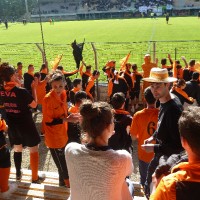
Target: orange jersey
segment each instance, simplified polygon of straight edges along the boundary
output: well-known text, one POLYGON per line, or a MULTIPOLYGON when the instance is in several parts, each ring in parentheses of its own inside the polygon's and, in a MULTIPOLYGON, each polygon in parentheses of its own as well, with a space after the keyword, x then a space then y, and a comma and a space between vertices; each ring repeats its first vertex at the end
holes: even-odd
POLYGON ((174 167, 171 174, 165 177, 163 177, 155 191, 150 197, 150 200, 176 200, 176 183, 180 181, 191 182, 200 182, 200 162, 195 163, 191 164, 193 163, 182 162, 174 167))
POLYGON ((86 92, 88 96, 92 99, 94 97, 95 85, 95 79, 92 75, 89 79, 88 84, 87 84, 85 92, 86 92))
POLYGON ((37 86, 36 89, 37 99, 37 103, 41 105, 44 98, 46 94, 46 82, 44 79, 43 81, 39 81, 37 86))
POLYGON ((144 63, 143 65, 142 63, 143 76, 144 78, 149 77, 151 69, 155 67, 157 67, 156 63, 144 63))
POLYGON ((148 163, 151 161, 154 155, 154 153, 146 153, 141 147, 142 144, 144 144, 144 140, 150 137, 155 131, 157 127, 158 118, 158 114, 159 110, 155 108, 150 108, 148 109, 146 108, 142 110, 137 112, 134 114, 130 130, 130 132, 132 136, 137 138, 138 142, 138 159, 148 163))
POLYGON ((51 125, 52 126, 47 125, 47 123, 51 123, 55 119, 62 119, 66 117, 67 117, 67 109, 66 96, 66 92, 65 89, 61 95, 61 98, 58 98, 54 91, 49 92, 44 98, 42 106, 43 116, 44 131, 45 137, 45 144, 50 148, 62 148, 66 145, 68 140, 67 131, 67 122, 62 122, 61 124, 51 125))

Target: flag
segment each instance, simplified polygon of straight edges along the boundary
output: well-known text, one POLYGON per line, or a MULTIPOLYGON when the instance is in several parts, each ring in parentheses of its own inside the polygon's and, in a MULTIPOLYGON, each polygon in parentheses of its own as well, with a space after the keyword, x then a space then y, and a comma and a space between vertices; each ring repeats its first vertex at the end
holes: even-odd
POLYGON ((131 52, 130 52, 126 55, 128 56, 126 56, 120 60, 120 71, 124 71, 125 70, 125 66, 128 61, 130 57, 131 52))
POLYGON ((53 60, 55 61, 51 61, 51 65, 53 70, 56 70, 62 58, 63 54, 59 55, 53 60))
POLYGON ((74 59, 76 63, 76 67, 78 70, 80 66, 80 62, 83 60, 82 53, 84 45, 85 39, 84 39, 83 43, 79 43, 78 45, 75 39, 74 41, 71 45, 73 49, 73 53, 74 59))

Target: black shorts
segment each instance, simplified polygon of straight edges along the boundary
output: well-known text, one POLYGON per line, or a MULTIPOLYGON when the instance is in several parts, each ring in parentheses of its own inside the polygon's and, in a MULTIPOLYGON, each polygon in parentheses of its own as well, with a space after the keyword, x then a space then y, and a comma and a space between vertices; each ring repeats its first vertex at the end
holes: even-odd
POLYGON ((132 99, 132 100, 136 98, 139 99, 140 91, 130 91, 130 99, 132 99))
POLYGON ((8 147, 6 146, 1 149, 0 150, 0 168, 7 168, 11 167, 10 155, 10 151, 8 147))
POLYGON ((20 145, 21 143, 23 147, 33 147, 39 144, 41 140, 39 134, 37 130, 34 122, 31 115, 31 117, 26 118, 23 122, 13 123, 12 122, 8 124, 9 130, 8 128, 8 133, 11 146, 16 145, 20 145))

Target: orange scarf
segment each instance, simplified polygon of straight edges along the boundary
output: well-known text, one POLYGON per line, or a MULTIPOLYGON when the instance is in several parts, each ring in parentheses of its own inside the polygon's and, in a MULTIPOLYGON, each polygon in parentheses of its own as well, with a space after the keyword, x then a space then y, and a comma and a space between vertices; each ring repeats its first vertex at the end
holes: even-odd
POLYGON ((14 82, 10 81, 11 82, 6 82, 5 86, 4 84, 4 89, 7 91, 9 91, 13 89, 17 84, 18 83, 14 82))
POLYGON ((41 73, 48 74, 48 72, 47 68, 43 69, 39 72, 41 73))
POLYGON ((130 115, 130 113, 129 112, 122 109, 114 109, 114 114, 121 114, 130 115))
POLYGON ((23 73, 22 74, 22 69, 17 69, 17 72, 21 77, 23 73))
POLYGON ((185 98, 192 102, 194 102, 194 99, 192 97, 188 97, 187 93, 185 92, 180 88, 176 86, 173 86, 172 89, 173 90, 180 94, 181 95, 185 98))
POLYGON ((74 87, 71 91, 75 93, 76 93, 81 90, 79 89, 81 88, 78 88, 74 87))

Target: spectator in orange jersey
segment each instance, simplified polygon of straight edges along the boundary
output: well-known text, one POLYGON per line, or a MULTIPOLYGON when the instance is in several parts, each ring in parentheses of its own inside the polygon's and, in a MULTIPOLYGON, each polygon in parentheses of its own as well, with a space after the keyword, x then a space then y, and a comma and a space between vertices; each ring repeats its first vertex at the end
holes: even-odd
POLYGON ((147 106, 147 108, 142 109, 144 110, 139 111, 134 114, 130 130, 131 135, 134 140, 137 139, 138 141, 138 156, 139 162, 140 182, 143 187, 144 187, 145 182, 147 174, 148 166, 154 155, 154 153, 146 153, 141 147, 142 144, 144 144, 144 141, 151 136, 152 136, 155 131, 157 127, 158 117, 158 110, 156 107, 156 100, 153 95, 150 88, 149 87, 145 89, 144 96, 147 106))
POLYGON ((175 83, 173 87, 172 87, 170 92, 176 95, 179 99, 182 105, 186 102, 186 103, 191 104, 195 103, 194 102, 194 99, 193 98, 188 96, 186 92, 184 90, 185 86, 186 88, 186 83, 184 79, 180 79, 176 82, 178 83, 175 83))
POLYGON ((69 94, 70 100, 72 104, 76 104, 75 103, 74 97, 77 92, 81 90, 82 86, 82 82, 81 79, 77 78, 75 80, 74 78, 73 85, 74 86, 72 90, 70 90, 69 94))
POLYGON ((84 64, 82 61, 82 64, 80 68, 80 74, 82 78, 82 89, 85 91, 89 78, 92 74, 91 71, 92 66, 91 65, 87 65, 86 67, 86 71, 84 73, 83 70, 84 64))
POLYGON ((46 86, 49 78, 47 75, 44 80, 41 81, 41 74, 38 72, 37 71, 34 75, 35 80, 37 83, 36 91, 37 97, 37 102, 39 110, 41 111, 42 105, 43 100, 46 94, 46 86))
POLYGON ((15 184, 9 184, 9 179, 11 163, 10 156, 10 151, 6 143, 6 139, 4 133, 5 135, 5 129, 6 131, 7 127, 6 123, 4 119, 0 118, 0 178, 0 197, 8 199, 7 198, 17 189, 17 185, 15 184))
POLYGON ((142 78, 142 74, 137 71, 137 65, 135 64, 133 64, 132 67, 133 72, 132 73, 133 78, 134 82, 134 86, 131 90, 130 92, 131 106, 131 110, 134 114, 135 110, 137 110, 139 108, 139 104, 140 88, 140 82, 142 78))
POLYGON ((85 91, 90 99, 94 102, 94 99, 96 95, 95 94, 95 80, 99 78, 97 77, 99 77, 100 73, 98 70, 94 70, 91 77, 89 79, 88 83, 86 87, 86 90, 85 91))
POLYGON ((152 200, 174 200, 195 199, 199 199, 200 177, 200 118, 200 107, 193 106, 188 108, 188 110, 184 110, 178 122, 182 145, 186 151, 188 156, 188 162, 183 162, 175 166, 172 170, 170 175, 163 177, 161 181, 155 179, 154 183, 155 187, 153 187, 153 191, 150 198, 152 200))
MULTIPOLYGON (((157 67, 158 61, 157 59, 156 62, 157 63, 153 63, 151 62, 151 58, 150 54, 146 54, 144 57, 144 63, 142 65, 143 74, 143 78, 149 77, 151 69, 155 67, 157 67)), ((144 92, 145 88, 146 88, 151 85, 147 82, 143 82, 143 92, 144 92)))
MULTIPOLYGON (((68 143, 73 142, 81 143, 81 137, 80 139, 81 133, 81 131, 79 123, 73 123, 69 122, 68 125, 68 143)), ((71 106, 68 110, 68 112, 69 114, 74 113, 79 113, 79 108, 81 104, 84 99, 87 99, 87 95, 85 91, 80 91, 76 92, 76 93, 74 97, 74 105, 71 106)))
POLYGON ((70 187, 69 182, 69 178, 65 159, 64 152, 65 147, 68 141, 67 130, 67 122, 79 122, 79 114, 72 114, 68 116, 67 111, 67 99, 65 88, 65 80, 63 74, 58 70, 57 70, 51 74, 49 81, 52 89, 45 97, 43 101, 42 107, 44 127, 45 144, 48 146, 54 161, 58 169, 59 177, 59 185, 62 186, 70 187))

